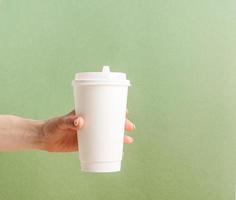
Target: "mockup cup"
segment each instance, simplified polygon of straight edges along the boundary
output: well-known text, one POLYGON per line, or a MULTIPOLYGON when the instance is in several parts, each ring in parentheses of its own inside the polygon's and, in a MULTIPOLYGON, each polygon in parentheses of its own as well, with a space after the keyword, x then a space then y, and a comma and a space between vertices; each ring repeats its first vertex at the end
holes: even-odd
POLYGON ((109 66, 104 66, 102 72, 84 72, 75 74, 75 79, 72 83, 74 91, 75 110, 77 115, 82 116, 85 120, 85 124, 83 128, 78 131, 78 136, 79 154, 81 169, 82 171, 93 172, 115 172, 121 170, 121 163, 123 151, 124 132, 124 128, 127 104, 128 86, 130 86, 130 81, 126 79, 126 74, 118 72, 110 72, 109 66))

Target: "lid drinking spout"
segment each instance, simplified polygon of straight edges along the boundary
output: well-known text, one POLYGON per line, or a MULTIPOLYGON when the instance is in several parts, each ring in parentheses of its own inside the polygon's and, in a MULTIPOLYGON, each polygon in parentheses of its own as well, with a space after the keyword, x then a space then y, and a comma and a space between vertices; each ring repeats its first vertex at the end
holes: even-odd
POLYGON ((110 71, 110 67, 108 66, 103 66, 102 72, 107 73, 111 72, 110 71))

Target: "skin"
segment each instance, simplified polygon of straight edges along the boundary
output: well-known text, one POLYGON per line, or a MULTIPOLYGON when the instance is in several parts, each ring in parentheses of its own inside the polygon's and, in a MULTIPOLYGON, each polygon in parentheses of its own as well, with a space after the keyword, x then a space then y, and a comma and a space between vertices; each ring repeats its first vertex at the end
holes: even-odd
MULTIPOLYGON (((84 123, 84 119, 81 117, 76 115, 74 111, 73 111, 65 115, 53 118, 46 120, 35 120, 22 118, 17 116, 9 115, 0 115, 0 151, 8 151, 31 150, 44 150, 50 152, 71 152, 79 150, 77 139, 77 131, 83 127, 84 123)), ((135 125, 130 121, 127 118, 124 126, 126 131, 131 131, 135 129, 135 125)), ((133 142, 133 138, 126 135, 124 137, 124 143, 129 144, 133 142)))

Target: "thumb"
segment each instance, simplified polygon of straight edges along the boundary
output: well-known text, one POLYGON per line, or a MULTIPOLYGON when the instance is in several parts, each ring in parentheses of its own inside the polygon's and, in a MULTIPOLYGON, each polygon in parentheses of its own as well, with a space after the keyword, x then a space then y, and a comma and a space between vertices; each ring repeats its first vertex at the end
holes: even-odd
POLYGON ((84 125, 84 121, 83 117, 80 116, 76 118, 73 123, 77 130, 78 129, 79 129, 83 127, 84 125))
POLYGON ((82 127, 84 124, 84 120, 83 118, 79 116, 80 117, 76 116, 65 116, 62 121, 61 127, 63 127, 63 129, 71 129, 76 130, 82 128, 82 127))

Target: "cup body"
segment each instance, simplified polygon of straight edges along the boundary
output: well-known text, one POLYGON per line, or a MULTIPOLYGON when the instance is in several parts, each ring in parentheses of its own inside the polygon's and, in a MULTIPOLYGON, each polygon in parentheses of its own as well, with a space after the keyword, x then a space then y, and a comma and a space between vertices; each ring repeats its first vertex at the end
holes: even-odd
POLYGON ((127 103, 128 85, 110 84, 97 84, 94 81, 93 84, 86 84, 74 83, 74 94, 75 110, 77 115, 82 116, 85 120, 85 126, 78 131, 78 135, 79 157, 82 171, 93 172, 113 172, 121 170, 121 163, 123 151, 124 129, 127 103))

